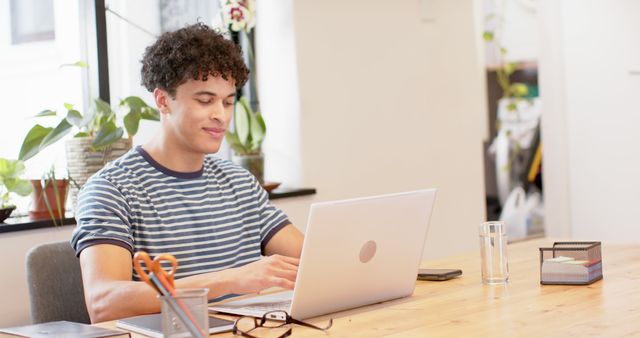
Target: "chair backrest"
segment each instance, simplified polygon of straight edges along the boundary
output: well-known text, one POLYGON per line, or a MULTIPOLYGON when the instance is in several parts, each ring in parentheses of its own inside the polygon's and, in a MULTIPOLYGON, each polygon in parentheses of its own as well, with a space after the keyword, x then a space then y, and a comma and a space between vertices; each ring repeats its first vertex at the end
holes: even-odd
POLYGON ((87 311, 84 296, 82 279, 79 261, 68 241, 40 245, 31 249, 27 254, 26 265, 31 311, 31 317, 34 324, 39 323, 62 320, 84 323, 90 323, 90 318, 87 311))

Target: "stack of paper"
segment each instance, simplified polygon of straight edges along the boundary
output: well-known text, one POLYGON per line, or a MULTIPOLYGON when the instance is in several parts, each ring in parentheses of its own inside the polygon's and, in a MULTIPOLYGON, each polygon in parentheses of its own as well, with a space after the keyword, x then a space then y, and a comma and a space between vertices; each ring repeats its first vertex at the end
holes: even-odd
POLYGON ((602 264, 601 260, 577 260, 571 257, 561 256, 545 260, 542 264, 541 281, 547 283, 587 283, 597 278, 602 276, 602 264))

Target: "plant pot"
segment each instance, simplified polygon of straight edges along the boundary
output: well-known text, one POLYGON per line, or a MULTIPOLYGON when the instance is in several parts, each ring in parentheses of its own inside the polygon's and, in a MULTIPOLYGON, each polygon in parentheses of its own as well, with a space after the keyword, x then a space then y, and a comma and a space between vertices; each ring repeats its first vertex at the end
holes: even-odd
POLYGON ((232 162, 237 165, 247 170, 255 176, 261 185, 264 183, 264 154, 248 155, 242 155, 232 154, 232 162))
POLYGON ((68 187, 68 180, 56 180, 53 182, 48 182, 43 192, 41 184, 41 180, 30 180, 34 190, 32 193, 32 205, 29 214, 31 219, 51 219, 51 214, 57 219, 64 217, 65 213, 65 206, 68 187), (51 207, 51 212, 47 207, 45 197, 45 193, 51 207), (58 194, 56 197, 54 188, 54 184, 56 185, 58 194), (58 200, 60 205, 60 211, 58 208, 58 204, 58 200))
POLYGON ((10 206, 8 207, 7 207, 0 209, 0 223, 4 222, 4 220, 6 220, 16 208, 15 206, 10 206))
MULTIPOLYGON (((73 138, 66 141, 66 148, 67 166, 70 178, 74 180, 80 188, 82 187, 90 177, 101 169, 108 163, 118 158, 128 152, 132 147, 132 141, 129 139, 120 139, 104 149, 100 151, 92 151, 91 146, 94 138, 88 137, 73 138)), ((78 189, 74 183, 70 188, 71 203, 74 210, 76 210, 78 189)))

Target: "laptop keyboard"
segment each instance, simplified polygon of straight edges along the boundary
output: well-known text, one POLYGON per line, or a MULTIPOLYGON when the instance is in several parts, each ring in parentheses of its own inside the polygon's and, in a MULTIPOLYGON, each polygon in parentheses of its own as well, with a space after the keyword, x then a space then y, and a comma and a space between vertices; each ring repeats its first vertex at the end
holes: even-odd
POLYGON ((290 309, 291 301, 290 299, 288 300, 279 301, 271 302, 259 303, 248 305, 243 306, 243 308, 252 310, 263 311, 267 311, 280 310, 287 311, 290 309))

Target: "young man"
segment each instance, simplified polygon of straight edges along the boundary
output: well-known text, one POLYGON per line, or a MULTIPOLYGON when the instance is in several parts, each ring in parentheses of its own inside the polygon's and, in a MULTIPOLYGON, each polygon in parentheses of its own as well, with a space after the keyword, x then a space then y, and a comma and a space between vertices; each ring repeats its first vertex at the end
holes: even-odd
POLYGON ((150 142, 136 148, 104 168, 90 179, 79 194, 77 224, 71 242, 80 260, 87 306, 92 322, 98 322, 159 311, 160 305, 154 290, 139 279, 132 267, 132 254, 141 249, 154 257, 161 253, 173 254, 180 261, 175 282, 177 288, 209 288, 209 299, 228 294, 253 293, 271 287, 293 288, 303 239, 302 234, 290 224, 285 214, 270 204, 266 193, 250 173, 226 161, 207 156, 218 151, 231 120, 236 90, 246 82, 249 72, 242 60, 240 48, 203 24, 197 24, 161 36, 153 45, 147 48, 142 63, 142 83, 152 93, 161 115, 161 130, 150 142))

